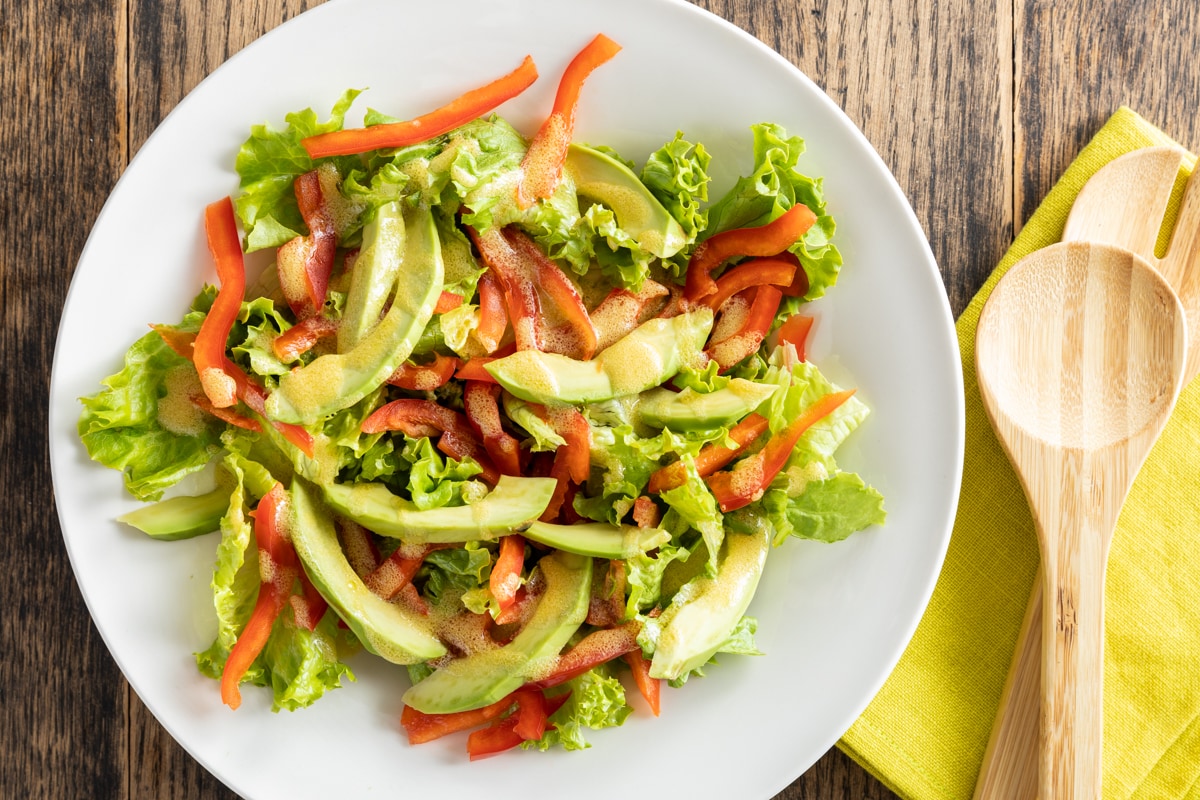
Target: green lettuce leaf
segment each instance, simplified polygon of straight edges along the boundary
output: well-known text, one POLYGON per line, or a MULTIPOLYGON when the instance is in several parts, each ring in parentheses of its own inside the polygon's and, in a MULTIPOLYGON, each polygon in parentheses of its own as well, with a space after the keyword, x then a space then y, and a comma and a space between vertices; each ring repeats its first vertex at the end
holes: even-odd
POLYGON ((687 482, 676 488, 661 492, 660 497, 670 508, 669 514, 677 515, 687 526, 700 532, 709 554, 705 574, 716 575, 717 559, 725 533, 724 518, 715 498, 697 471, 693 457, 685 456, 681 459, 687 474, 687 482))
MULTIPOLYGON (((280 131, 265 124, 252 126, 250 137, 241 145, 235 164, 240 180, 241 195, 234 200, 234 206, 247 237, 246 252, 277 246, 308 230, 299 212, 292 187, 295 178, 313 169, 317 165, 300 143, 306 137, 342 129, 346 113, 361 91, 352 89, 345 92, 334 105, 329 119, 321 123, 311 108, 286 115, 287 127, 280 131)), ((355 157, 334 158, 342 174, 356 163, 355 157)))
MULTIPOLYGON (((734 187, 708 209, 708 226, 701 236, 702 239, 729 229, 761 226, 779 217, 796 203, 803 203, 817 215, 817 222, 791 250, 800 260, 809 278, 809 290, 803 299, 811 300, 821 296, 835 283, 842 264, 841 254, 831 240, 835 231, 834 219, 825 213, 825 202, 821 180, 804 175, 797 168, 798 159, 804 151, 804 141, 799 137, 789 137, 783 127, 770 123, 752 125, 754 161, 753 172, 737 181, 734 187)), ((793 302, 786 310, 794 311, 797 304, 793 302)))
POLYGON ((866 484, 860 476, 849 472, 840 471, 821 480, 809 481, 798 496, 790 496, 788 491, 773 487, 768 493, 767 505, 773 519, 778 520, 780 506, 787 523, 786 529, 776 521, 776 543, 780 538, 780 531, 801 538, 830 542, 841 541, 853 533, 873 525, 884 524, 886 517, 882 494, 866 484))
MULTIPOLYGON (((91 459, 122 472, 127 490, 139 500, 159 500, 164 491, 186 476, 205 467, 214 456, 223 423, 191 406, 189 395, 199 390, 198 378, 190 362, 174 353, 156 332, 150 332, 136 341, 125 354, 123 370, 101 381, 106 388, 91 397, 81 398, 83 409, 76 427, 91 459)), ((192 312, 180 329, 197 331, 203 314, 192 312)))
MULTIPOLYGON (((650 155, 641 172, 641 180, 681 226, 690 245, 708 225, 708 212, 702 207, 707 203, 710 178, 707 171, 711 158, 702 144, 687 142, 680 130, 672 140, 650 155)), ((689 248, 683 250, 664 264, 670 274, 680 278, 686 268, 689 248)))
POLYGON ((591 746, 583 737, 585 729, 597 730, 621 725, 632 711, 626 700, 624 688, 606 663, 568 682, 557 693, 569 690, 571 694, 562 707, 548 719, 555 728, 549 729, 539 741, 523 743, 522 748, 544 750, 560 744, 567 751, 587 749, 591 746))

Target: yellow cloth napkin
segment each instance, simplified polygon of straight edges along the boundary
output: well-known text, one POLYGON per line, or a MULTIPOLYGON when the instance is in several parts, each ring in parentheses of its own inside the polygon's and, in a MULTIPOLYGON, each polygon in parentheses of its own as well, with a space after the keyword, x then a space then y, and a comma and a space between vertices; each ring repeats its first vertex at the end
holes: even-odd
MULTIPOLYGON (((1036 536, 1023 491, 988 422, 978 390, 974 365, 975 330, 984 301, 1002 274, 1023 256, 1059 240, 1071 205, 1086 180, 1108 161, 1135 148, 1175 143, 1129 108, 1120 108, 1084 148, 1017 237, 1007 254, 956 323, 966 392, 966 447, 961 499, 945 563, 928 608, 909 647, 883 688, 838 746, 904 799, 971 798, 1038 563, 1036 536)), ((1186 387, 1165 430, 1144 465, 1124 507, 1111 551, 1106 588, 1104 798, 1200 799, 1200 379, 1186 387)), ((1183 184, 1182 175, 1168 211, 1168 226, 1175 219, 1183 184)), ((1168 237, 1165 230, 1158 243, 1161 255, 1168 237)))

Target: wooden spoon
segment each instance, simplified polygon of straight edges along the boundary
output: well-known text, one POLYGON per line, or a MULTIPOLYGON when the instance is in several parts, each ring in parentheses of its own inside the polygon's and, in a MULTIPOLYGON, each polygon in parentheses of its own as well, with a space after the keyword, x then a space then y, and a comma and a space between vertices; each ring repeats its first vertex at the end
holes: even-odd
MULTIPOLYGON (((1200 170, 1189 182, 1167 256, 1160 262, 1154 252, 1162 220, 1182 162, 1187 153, 1178 146, 1143 148, 1116 158, 1097 172, 1080 191, 1064 229, 1063 241, 1102 241, 1133 251, 1158 268, 1176 290, 1188 318, 1188 331, 1200 331, 1200 285, 1194 278, 1200 274, 1200 170)), ((1041 694, 1041 639, 1033 633, 1042 617, 1042 585, 1040 576, 1035 580, 975 788, 973 800, 1034 800, 1037 792, 1038 760, 1038 724, 1041 694)), ((1200 368, 1200 336, 1189 336, 1189 358, 1183 384, 1190 382, 1200 368)))
POLYGON ((1057 800, 1100 797, 1102 737, 1104 572, 1116 520, 1133 479, 1170 414, 1181 384, 1187 343, 1184 313, 1173 290, 1147 261, 1119 247, 1062 242, 1034 253, 1010 269, 989 296, 978 325, 975 357, 981 395, 989 417, 1022 482, 1037 528, 1042 559, 1043 593, 1056 601, 1045 605, 1042 620, 1042 687, 1040 795, 1057 800))

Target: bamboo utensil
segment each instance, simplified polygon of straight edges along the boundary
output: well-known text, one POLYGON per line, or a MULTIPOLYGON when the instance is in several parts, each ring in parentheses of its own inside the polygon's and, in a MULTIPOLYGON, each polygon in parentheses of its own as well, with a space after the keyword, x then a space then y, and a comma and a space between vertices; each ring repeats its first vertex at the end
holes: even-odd
MULTIPOLYGON (((1153 255, 1160 228, 1185 151, 1177 146, 1139 149, 1113 160, 1090 179, 1078 196, 1064 229, 1063 241, 1098 241, 1117 245, 1144 257, 1162 273, 1176 290, 1188 319, 1190 331, 1200 330, 1200 243, 1200 184, 1196 178, 1189 182, 1168 253, 1161 261, 1153 255)), ((1037 795, 1041 640, 1033 633, 1042 616, 1042 584, 1040 575, 1035 581, 974 792, 974 800, 1032 800, 1037 795)), ((1200 336, 1190 336, 1184 383, 1190 382, 1200 368, 1200 336)))
POLYGON ((1118 247, 1082 243, 1061 243, 1036 252, 1015 265, 996 286, 981 314, 976 340, 976 365, 983 403, 1027 495, 1038 530, 1045 596, 1055 598, 1042 612, 1042 701, 1039 782, 1042 797, 1099 799, 1101 775, 1104 575, 1112 534, 1121 507, 1137 472, 1171 412, 1181 384, 1187 345, 1184 312, 1172 288, 1146 260, 1118 247))

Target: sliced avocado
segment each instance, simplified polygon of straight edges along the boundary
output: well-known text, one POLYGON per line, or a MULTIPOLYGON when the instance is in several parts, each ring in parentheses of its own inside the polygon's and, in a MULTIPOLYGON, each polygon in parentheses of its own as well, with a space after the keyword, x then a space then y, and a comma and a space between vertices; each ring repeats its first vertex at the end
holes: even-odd
POLYGON ((556 486, 556 479, 502 476, 495 488, 479 501, 468 505, 419 510, 413 503, 398 496, 379 483, 329 484, 322 487, 327 501, 334 510, 378 534, 402 539, 410 543, 450 543, 493 540, 513 530, 520 530, 543 513, 550 501, 556 486))
POLYGON ((443 283, 443 267, 438 239, 431 212, 424 206, 405 213, 406 238, 403 260, 396 282, 393 302, 385 317, 350 352, 322 355, 303 367, 282 376, 278 388, 267 398, 266 409, 269 418, 284 422, 308 425, 357 402, 382 384, 410 354, 430 319, 443 283))
POLYGON ((337 329, 337 350, 341 353, 349 352, 378 324, 387 300, 395 287, 405 251, 405 225, 400 201, 392 201, 381 206, 363 231, 363 246, 350 272, 350 284, 343 313, 337 329))
POLYGON ((231 492, 228 486, 219 487, 209 492, 195 496, 178 496, 147 505, 117 517, 117 521, 130 525, 158 540, 171 541, 191 538, 219 530, 221 519, 228 510, 231 492))
POLYGON ((645 528, 629 525, 614 525, 600 522, 569 525, 562 525, 535 521, 523 532, 523 536, 527 539, 565 551, 587 556, 610 559, 628 559, 645 553, 670 541, 670 532, 657 528, 645 528))
POLYGON ((750 604, 762 573, 770 546, 769 530, 761 530, 748 534, 728 533, 715 578, 697 577, 682 587, 659 619, 661 627, 650 669, 651 677, 674 680, 705 664, 726 641, 750 604))
POLYGON ((672 318, 650 320, 604 350, 594 360, 580 361, 557 354, 530 350, 524 350, 488 363, 485 368, 505 389, 518 398, 541 404, 586 404, 639 393, 659 385, 674 376, 684 364, 700 356, 714 319, 710 309, 701 308, 672 318))
POLYGON ((650 426, 675 430, 709 429, 737 422, 754 410, 778 389, 778 385, 763 384, 735 377, 726 387, 707 393, 697 392, 690 387, 676 393, 659 387, 643 394, 637 410, 641 421, 650 426))
POLYGON ((668 258, 678 253, 688 241, 681 226, 634 173, 625 164, 595 149, 574 143, 569 146, 565 167, 575 182, 577 195, 601 203, 612 210, 620 227, 634 238, 643 249, 660 258, 668 258))
POLYGON ((521 686, 553 660, 585 620, 590 602, 592 563, 591 558, 559 551, 543 557, 538 566, 546 582, 546 589, 528 622, 509 644, 496 649, 480 651, 448 663, 408 690, 401 698, 405 704, 423 713, 452 713, 484 707, 498 701, 521 686))
POLYGON ((291 537, 296 551, 314 585, 368 650, 395 664, 413 664, 441 657, 447 652, 424 618, 396 604, 389 603, 371 592, 351 567, 341 548, 331 516, 304 481, 298 478, 291 485, 292 516, 291 537))

